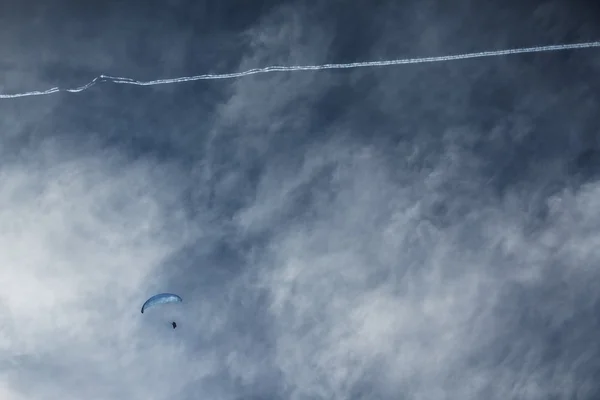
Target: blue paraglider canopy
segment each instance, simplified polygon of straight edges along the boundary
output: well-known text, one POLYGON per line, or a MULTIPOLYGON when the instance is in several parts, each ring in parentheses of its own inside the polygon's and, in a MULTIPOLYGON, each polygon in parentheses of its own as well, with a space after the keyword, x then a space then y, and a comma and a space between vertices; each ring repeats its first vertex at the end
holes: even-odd
POLYGON ((182 302, 182 298, 176 294, 168 293, 162 293, 153 296, 146 300, 141 309, 141 313, 144 313, 145 310, 159 304, 171 303, 182 302))

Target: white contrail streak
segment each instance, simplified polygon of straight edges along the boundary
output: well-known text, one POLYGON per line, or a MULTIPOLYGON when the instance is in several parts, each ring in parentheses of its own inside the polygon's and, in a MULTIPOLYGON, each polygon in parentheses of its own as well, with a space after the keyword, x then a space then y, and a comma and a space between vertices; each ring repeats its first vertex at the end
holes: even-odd
POLYGON ((271 66, 239 72, 220 74, 210 74, 144 81, 135 80, 130 78, 105 75, 98 76, 85 85, 73 88, 62 88, 56 87, 41 91, 33 91, 10 94, 0 94, 0 99, 8 99, 22 97, 47 95, 59 92, 66 92, 75 93, 84 91, 99 83, 109 82, 117 84, 125 84, 141 86, 149 86, 203 80, 228 79, 237 78, 257 74, 275 72, 312 71, 339 69, 360 68, 439 62, 488 57, 528 53, 549 52, 600 47, 600 41, 593 42, 542 46, 470 53, 433 57, 415 58, 335 64, 287 66, 271 66))

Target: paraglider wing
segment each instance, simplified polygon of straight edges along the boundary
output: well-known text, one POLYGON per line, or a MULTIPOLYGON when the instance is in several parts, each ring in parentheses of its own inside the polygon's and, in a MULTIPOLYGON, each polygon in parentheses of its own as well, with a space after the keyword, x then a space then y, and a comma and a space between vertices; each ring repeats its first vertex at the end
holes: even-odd
POLYGON ((141 312, 142 314, 147 309, 159 304, 182 302, 182 298, 176 294, 166 293, 161 293, 151 297, 142 305, 141 312))

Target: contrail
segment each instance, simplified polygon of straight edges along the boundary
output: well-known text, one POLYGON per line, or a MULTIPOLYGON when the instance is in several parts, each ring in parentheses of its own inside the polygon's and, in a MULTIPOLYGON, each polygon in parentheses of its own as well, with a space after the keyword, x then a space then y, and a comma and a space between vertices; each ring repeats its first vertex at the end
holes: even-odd
POLYGON ((62 88, 56 87, 49 89, 10 94, 0 94, 0 99, 8 99, 22 97, 47 95, 60 92, 76 93, 84 91, 97 84, 108 82, 118 84, 125 84, 141 86, 148 86, 204 80, 229 79, 242 77, 250 75, 275 72, 314 71, 338 69, 361 68, 440 62, 478 58, 530 53, 549 52, 600 47, 600 41, 582 43, 541 46, 469 53, 433 57, 415 58, 335 64, 284 66, 270 66, 252 69, 240 72, 217 74, 209 74, 143 81, 136 80, 131 78, 105 75, 98 76, 85 85, 73 88, 62 88))

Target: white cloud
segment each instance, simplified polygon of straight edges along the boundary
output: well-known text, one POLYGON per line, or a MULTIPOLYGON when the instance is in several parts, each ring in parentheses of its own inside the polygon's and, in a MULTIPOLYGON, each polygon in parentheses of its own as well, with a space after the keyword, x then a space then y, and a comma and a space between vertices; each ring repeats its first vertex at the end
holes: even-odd
POLYGON ((162 264, 191 238, 192 233, 171 206, 178 201, 177 185, 168 180, 171 167, 142 162, 130 163, 114 152, 82 157, 55 149, 33 154, 38 160, 2 166, 0 173, 0 223, 1 229, 0 274, 0 306, 4 317, 0 334, 0 355, 15 368, 3 371, 3 381, 12 383, 6 390, 13 396, 56 398, 143 398, 164 399, 173 387, 183 386, 186 366, 200 364, 186 357, 182 345, 169 335, 156 336, 161 329, 147 329, 139 314, 139 305, 157 285, 162 264), (173 378, 168 385, 158 383, 166 376, 173 378))
MULTIPOLYGON (((290 224, 270 243, 264 259, 261 286, 268 291, 270 312, 274 320, 276 362, 297 399, 308 398, 350 399, 361 385, 374 385, 366 396, 402 394, 417 399, 454 398, 474 399, 479 398, 502 399, 514 396, 541 399, 554 395, 565 396, 575 388, 575 368, 587 352, 559 354, 550 365, 541 361, 549 345, 543 324, 530 333, 518 314, 540 313, 540 322, 555 330, 570 322, 580 306, 586 308, 597 300, 597 295, 580 305, 572 293, 594 293, 582 284, 599 280, 598 228, 600 221, 595 210, 600 199, 600 185, 590 185, 581 192, 562 192, 549 199, 550 212, 543 229, 528 235, 525 224, 529 211, 516 203, 486 196, 482 191, 477 199, 451 194, 444 200, 472 206, 462 218, 442 227, 423 220, 424 199, 440 196, 439 188, 426 189, 417 178, 404 187, 396 186, 376 154, 335 151, 324 145, 329 161, 339 166, 322 193, 315 193, 312 214, 290 224), (517 293, 536 292, 556 279, 562 279, 567 287, 549 299, 542 298, 522 304, 521 311, 508 290, 517 287, 517 293)), ((294 201, 288 183, 306 184, 299 181, 270 181, 258 198, 294 201)), ((245 211, 243 225, 258 227, 264 222, 264 201, 245 211)), ((453 172, 444 167, 437 170, 441 179, 451 179, 453 172)), ((295 177, 311 176, 304 172, 295 177)))
MULTIPOLYGON (((559 134, 535 131, 538 116, 547 105, 542 99, 553 92, 553 108, 578 96, 560 93, 532 63, 515 59, 357 71, 262 75, 231 82, 229 97, 205 119, 197 97, 172 101, 178 111, 153 114, 149 124, 145 101, 130 103, 133 117, 95 96, 88 105, 101 106, 104 119, 76 115, 74 102, 67 118, 46 103, 26 116, 2 121, 9 155, 0 165, 0 399, 239 399, 242 395, 307 399, 563 399, 579 390, 580 398, 594 390, 600 190, 596 182, 574 191, 559 190, 550 197, 541 188, 561 173, 563 156, 537 156, 533 134, 556 140, 559 134), (83 117, 106 125, 93 127, 101 137, 123 129, 123 146, 174 143, 165 153, 182 151, 193 172, 151 159, 131 159, 118 151, 69 150, 67 141, 28 147, 19 161, 8 149, 26 129, 56 117, 56 127, 83 117), (167 284, 187 289, 181 311, 139 315, 139 304, 167 284), (167 316, 181 315, 180 329, 172 331, 167 316), (526 156, 541 164, 527 169, 526 156), (534 216, 532 209, 546 209, 546 216, 534 216), (206 192, 211 190, 212 204, 205 208, 206 192), (174 128, 165 134, 154 125, 174 128), (526 95, 505 94, 533 89, 526 95)), ((333 59, 328 43, 352 45, 351 28, 314 23, 319 13, 279 10, 248 31, 253 54, 242 61, 239 70, 270 64, 306 64, 333 59)), ((439 11, 428 9, 414 24, 385 24, 391 41, 377 48, 376 58, 390 52, 418 51, 397 38, 422 31, 423 18, 428 21, 424 43, 439 51, 459 36, 466 41, 461 27, 435 23, 439 11)), ((100 66, 114 59, 92 47, 94 57, 79 62, 80 68, 100 59, 100 66)), ((177 68, 184 44, 172 47, 177 57, 163 66, 177 68)), ((148 90, 150 103, 162 89, 123 88, 123 99, 131 90, 148 90)), ((109 85, 84 94, 110 93, 109 85)), ((168 93, 179 97, 178 85, 168 93)), ((124 36, 119 46, 130 49, 124 36)))

